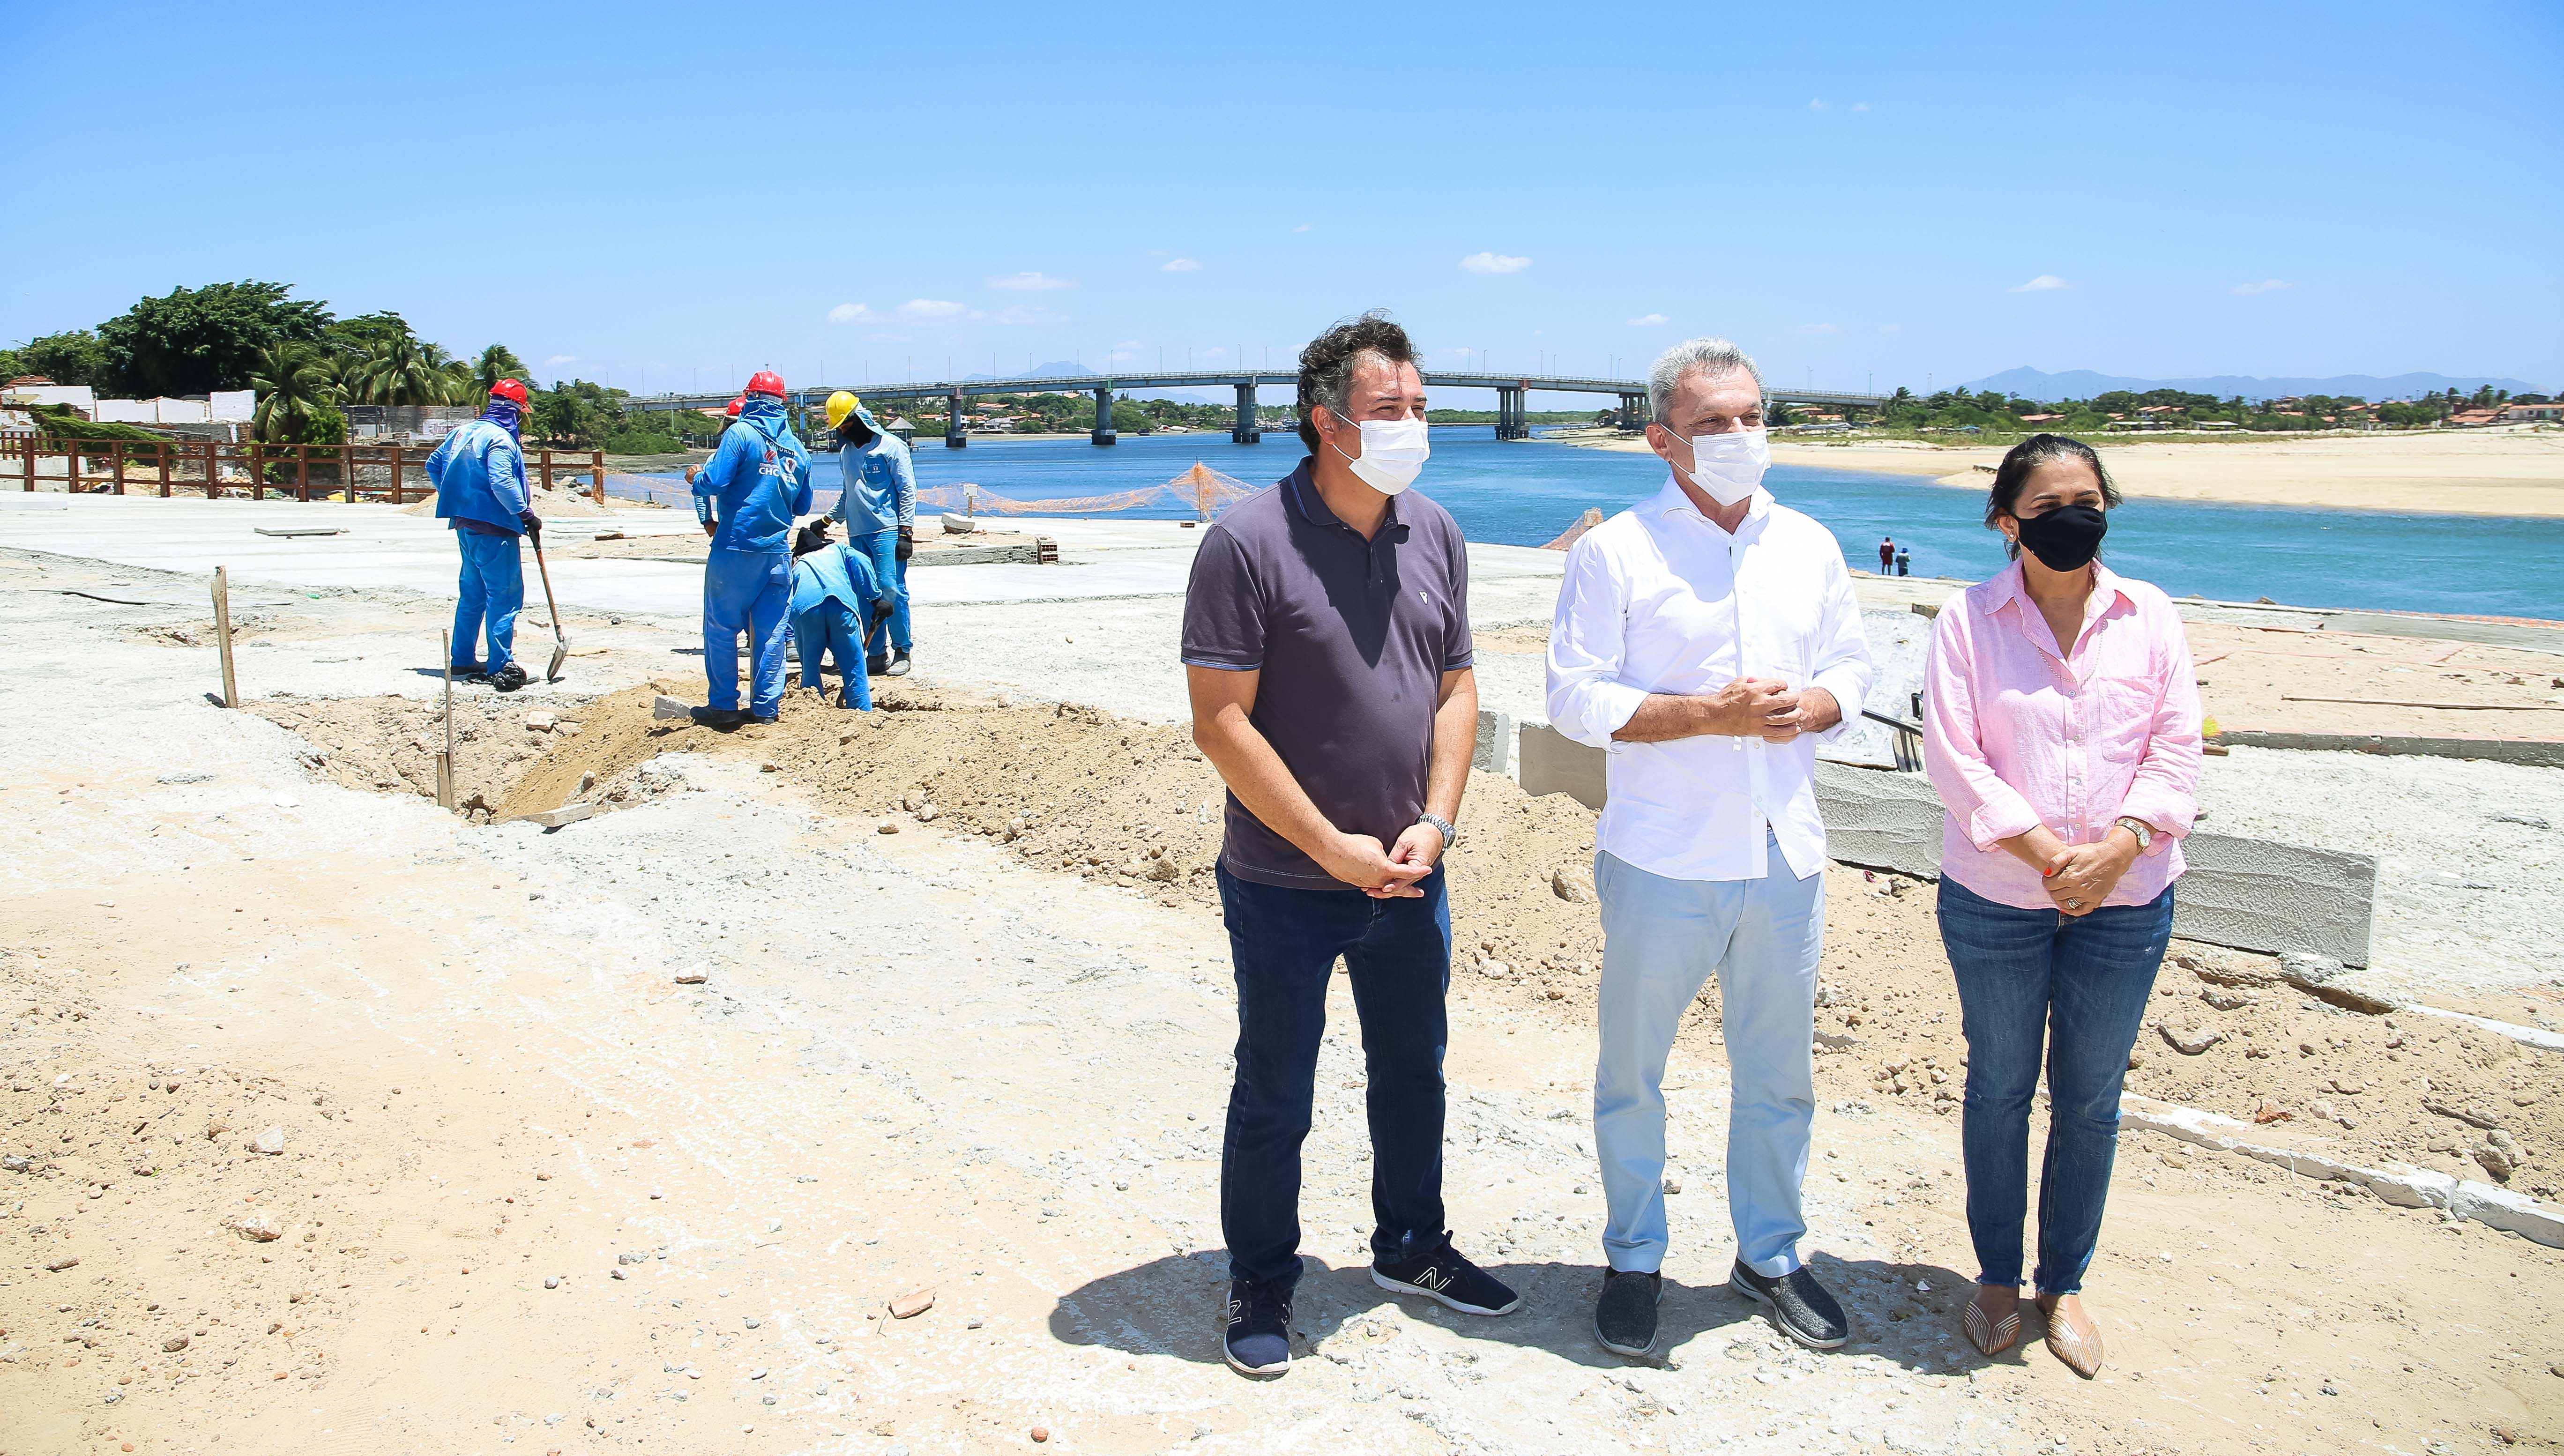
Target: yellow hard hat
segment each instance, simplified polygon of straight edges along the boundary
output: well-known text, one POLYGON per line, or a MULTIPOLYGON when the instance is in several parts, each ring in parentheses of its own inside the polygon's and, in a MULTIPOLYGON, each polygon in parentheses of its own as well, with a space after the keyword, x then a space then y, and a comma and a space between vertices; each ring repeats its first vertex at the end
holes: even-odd
POLYGON ((831 394, 825 404, 825 415, 828 426, 832 429, 840 427, 860 406, 860 400, 852 392, 840 390, 831 394))

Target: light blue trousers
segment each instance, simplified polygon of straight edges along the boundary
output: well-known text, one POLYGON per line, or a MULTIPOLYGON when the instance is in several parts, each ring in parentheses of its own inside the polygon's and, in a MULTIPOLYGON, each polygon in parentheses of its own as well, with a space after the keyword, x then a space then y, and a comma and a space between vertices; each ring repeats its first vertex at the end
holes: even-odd
POLYGON ((1662 1182, 1667 1141, 1661 1078, 1680 1020, 1712 973, 1720 978, 1723 1033, 1732 1075, 1725 1186, 1741 1259, 1758 1273, 1777 1278, 1800 1268, 1798 1242, 1806 1232, 1801 1200, 1814 1105, 1812 1042, 1823 914, 1823 873, 1797 880, 1775 844, 1768 847, 1770 875, 1746 881, 1684 881, 1648 874, 1604 852, 1597 855, 1597 884, 1606 941, 1600 995, 1600 1045, 1595 1094, 1596 1142, 1608 1208, 1603 1238, 1605 1257, 1615 1271, 1659 1271, 1669 1242, 1662 1182))
POLYGON ((749 552, 715 548, 708 553, 704 595, 704 633, 709 707, 720 711, 740 708, 738 664, 740 633, 749 633, 753 677, 748 708, 759 719, 776 715, 782 694, 791 591, 790 556, 785 552, 749 552))
POLYGON ((489 534, 458 528, 454 532, 461 560, 451 646, 453 665, 460 670, 496 673, 513 661, 513 640, 524 597, 520 536, 489 534), (475 656, 486 630, 487 659, 476 663, 475 656))

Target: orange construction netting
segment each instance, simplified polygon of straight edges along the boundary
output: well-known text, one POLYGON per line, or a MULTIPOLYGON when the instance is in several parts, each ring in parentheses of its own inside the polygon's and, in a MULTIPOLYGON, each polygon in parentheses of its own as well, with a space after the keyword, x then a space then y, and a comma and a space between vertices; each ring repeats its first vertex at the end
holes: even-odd
POLYGON ((1196 461, 1186 472, 1162 485, 1099 496, 1024 501, 1006 497, 974 485, 931 488, 917 492, 918 504, 948 510, 959 509, 1001 516, 1040 515, 1105 515, 1157 506, 1173 505, 1192 510, 1198 519, 1208 520, 1221 511, 1253 494, 1257 489, 1196 461))

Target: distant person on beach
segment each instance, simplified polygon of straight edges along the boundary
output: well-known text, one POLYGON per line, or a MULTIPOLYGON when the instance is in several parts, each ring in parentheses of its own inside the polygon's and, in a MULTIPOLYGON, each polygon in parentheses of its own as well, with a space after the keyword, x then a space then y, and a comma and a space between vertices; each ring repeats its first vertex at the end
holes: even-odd
POLYGON ((876 675, 903 676, 911 672, 911 605, 904 577, 914 550, 916 477, 909 444, 884 429, 853 393, 837 390, 826 403, 826 418, 840 440, 838 460, 843 488, 830 516, 847 526, 849 547, 871 556, 879 579, 888 586, 894 601, 889 618, 875 623, 865 638, 869 670, 876 675))
POLYGON ((1546 702, 1553 725, 1576 740, 1606 751, 1607 798, 1597 828, 1596 878, 1604 933, 1594 1121, 1607 1215, 1602 1240, 1608 1265, 1593 1328, 1604 1349, 1639 1357, 1655 1350, 1668 1229, 1663 1191, 1666 1116, 1660 1080, 1683 1013, 1716 973, 1732 1084, 1725 1180, 1737 1247, 1728 1287, 1768 1308, 1787 1336, 1815 1350, 1840 1347, 1849 1333, 1840 1305, 1801 1261, 1802 1191, 1814 1106, 1812 1039, 1824 907, 1825 832, 1815 793, 1815 748, 1855 721, 1873 672, 1842 550, 1823 525, 1776 502, 1762 483, 1769 461, 1760 371, 1731 341, 1699 337, 1669 349, 1651 369, 1649 443, 1670 469, 1657 495, 1596 526, 1570 549, 1550 636, 1546 702))
POLYGON ((425 464, 435 490, 436 516, 449 520, 462 558, 449 661, 455 678, 488 682, 501 693, 514 693, 530 680, 513 656, 515 626, 524 602, 521 537, 539 535, 540 521, 531 510, 520 434, 530 394, 522 381, 507 377, 493 384, 482 416, 449 432, 425 464), (475 656, 486 632, 487 659, 475 656))
POLYGON ((2019 1338, 2029 1117, 2044 1059, 2050 1103, 2041 1176, 2035 1289, 2050 1351, 2085 1378, 2102 1365, 2104 1342, 2078 1297, 2099 1233, 2114 1155, 2122 1084, 2171 930, 2202 757, 2202 712, 2183 622, 2161 589, 2114 574, 2095 558, 2119 496, 2091 447, 2043 433, 2013 447, 1997 471, 1984 516, 2016 560, 2006 571, 1963 592, 1938 615, 1926 663, 1923 723, 1926 768, 1947 809, 1937 916, 1962 1006, 1968 1057, 1962 1130, 1969 1223, 1980 1274, 1962 1329, 1978 1350, 1994 1355, 2019 1338))
POLYGON ((1909 546, 1899 544, 1894 551, 1894 574, 1900 578, 1910 576, 1911 555, 1909 546))
POLYGON ((866 624, 892 606, 868 555, 828 539, 828 520, 822 517, 803 524, 796 533, 793 549, 791 609, 795 647, 801 666, 801 687, 821 689, 821 656, 832 657, 841 679, 840 708, 865 711, 872 709, 867 668, 862 650, 866 624))
POLYGON ((1892 537, 1883 537, 1878 547, 1879 573, 1883 576, 1890 574, 1896 550, 1892 537))
POLYGON ((1420 356, 1401 327, 1375 312, 1334 325, 1300 353, 1300 437, 1311 452, 1281 484, 1230 507, 1204 532, 1191 571, 1180 638, 1197 743, 1229 788, 1216 880, 1232 951, 1239 1029, 1222 1155, 1220 1212, 1230 1276, 1222 1342, 1227 1363, 1246 1375, 1280 1375, 1289 1368, 1292 1295, 1302 1271, 1298 1204, 1333 964, 1345 960, 1364 1047, 1373 1166, 1373 1282, 1480 1317, 1511 1313, 1518 1296, 1452 1248, 1442 1199, 1450 920, 1442 855, 1453 840, 1478 727, 1465 540, 1445 510, 1408 490, 1428 457, 1420 356))
POLYGON ((778 374, 758 370, 743 392, 739 417, 727 427, 710 461, 685 470, 703 528, 712 539, 705 572, 703 620, 709 700, 703 722, 722 729, 776 721, 783 689, 785 642, 792 591, 789 534, 796 519, 809 512, 812 495, 807 451, 790 427, 784 409, 785 385, 778 374), (748 709, 740 709, 739 637, 745 631, 749 636, 752 676, 748 709))

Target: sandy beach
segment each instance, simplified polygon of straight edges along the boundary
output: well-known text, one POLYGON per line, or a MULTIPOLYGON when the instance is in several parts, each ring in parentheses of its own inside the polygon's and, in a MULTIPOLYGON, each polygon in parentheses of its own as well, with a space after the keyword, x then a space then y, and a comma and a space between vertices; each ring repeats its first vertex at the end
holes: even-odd
MULTIPOLYGON (((2272 438, 2192 443, 2106 442, 2104 460, 2118 485, 2127 495, 2203 502, 2513 517, 2564 518, 2564 431, 2503 429, 2475 432, 2442 431, 2368 437, 2272 438)), ((1908 440, 1775 441, 1771 451, 1776 462, 1928 477, 1946 485, 1979 489, 2004 452, 1996 447, 1944 446, 1908 440)), ((1644 440, 1594 430, 1564 442, 1586 448, 1645 453, 1644 440)))

